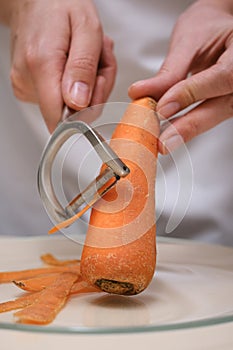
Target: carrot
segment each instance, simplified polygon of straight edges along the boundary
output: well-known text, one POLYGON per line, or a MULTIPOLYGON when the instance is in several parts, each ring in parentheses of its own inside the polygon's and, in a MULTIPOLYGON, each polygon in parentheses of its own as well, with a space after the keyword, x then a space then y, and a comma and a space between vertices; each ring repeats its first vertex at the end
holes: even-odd
POLYGON ((66 302, 73 284, 77 279, 77 275, 72 273, 67 272, 65 273, 61 273, 54 282, 43 290, 40 294, 36 302, 22 310, 18 311, 13 315, 17 317, 18 322, 24 323, 35 324, 47 324, 53 321, 56 316, 66 302))
POLYGON ((80 262, 81 261, 76 259, 72 260, 60 260, 55 257, 52 254, 48 253, 46 254, 44 254, 40 257, 43 262, 49 265, 56 266, 63 266, 76 264, 80 262))
POLYGON ((44 268, 38 268, 26 270, 16 271, 4 272, 0 272, 0 283, 6 283, 11 282, 15 280, 19 280, 24 279, 35 277, 40 275, 44 275, 54 273, 68 272, 72 272, 78 274, 80 273, 80 268, 79 264, 73 264, 75 265, 65 266, 60 266, 44 268))
POLYGON ((154 274, 156 261, 156 245, 155 206, 155 183, 157 156, 157 147, 159 131, 159 123, 155 111, 156 102, 150 98, 144 98, 135 101, 129 105, 121 121, 114 132, 110 145, 130 169, 130 174, 125 178, 120 179, 117 186, 113 188, 101 199, 97 202, 92 210, 86 239, 81 258, 81 274, 83 279, 93 286, 97 286, 105 292, 129 295, 137 294, 143 291, 149 284, 154 274))

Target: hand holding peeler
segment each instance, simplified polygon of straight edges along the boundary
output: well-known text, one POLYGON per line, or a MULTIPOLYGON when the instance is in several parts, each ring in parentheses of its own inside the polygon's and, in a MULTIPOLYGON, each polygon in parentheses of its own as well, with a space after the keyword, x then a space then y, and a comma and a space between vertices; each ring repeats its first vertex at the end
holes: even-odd
POLYGON ((62 120, 66 119, 65 121, 60 123, 50 138, 43 152, 38 169, 38 187, 41 198, 45 208, 48 214, 54 223, 58 224, 76 215, 76 219, 81 216, 97 201, 116 184, 119 179, 128 175, 130 171, 126 165, 117 155, 98 132, 83 121, 77 120, 76 116, 79 112, 72 113, 72 119, 70 120, 65 118, 71 114, 66 106, 63 112, 62 120), (83 191, 77 194, 67 206, 63 207, 56 196, 52 181, 52 169, 55 158, 61 147, 69 138, 76 134, 82 134, 90 143, 106 167, 83 191))

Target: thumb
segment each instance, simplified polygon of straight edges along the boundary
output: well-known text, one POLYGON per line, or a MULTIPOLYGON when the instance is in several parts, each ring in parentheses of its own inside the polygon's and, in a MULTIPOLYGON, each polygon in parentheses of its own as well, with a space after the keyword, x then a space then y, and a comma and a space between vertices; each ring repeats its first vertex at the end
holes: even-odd
POLYGON ((165 92, 172 86, 178 82, 186 78, 189 72, 191 64, 193 60, 192 51, 188 45, 180 44, 173 40, 170 47, 168 54, 163 63, 157 74, 153 77, 145 80, 141 80, 134 83, 129 87, 128 93, 131 99, 135 99, 146 96, 150 96, 158 101, 165 92))
POLYGON ((100 27, 98 31, 93 27, 76 26, 76 28, 73 32, 69 54, 66 65, 62 81, 62 93, 65 103, 70 107, 77 110, 87 107, 91 100, 96 78, 102 43, 102 31, 100 27))

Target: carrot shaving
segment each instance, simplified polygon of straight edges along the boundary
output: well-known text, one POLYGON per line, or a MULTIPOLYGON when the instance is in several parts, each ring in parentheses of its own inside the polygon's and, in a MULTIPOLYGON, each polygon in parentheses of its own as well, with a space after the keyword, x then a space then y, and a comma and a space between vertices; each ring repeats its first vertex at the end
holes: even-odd
POLYGON ((48 253, 46 254, 45 254, 40 257, 43 262, 49 265, 56 266, 63 266, 76 264, 80 262, 81 261, 77 259, 69 260, 60 260, 53 256, 52 254, 48 253))
POLYGON ((60 273, 53 273, 55 274, 50 274, 36 277, 23 280, 15 281, 13 281, 14 284, 21 289, 30 292, 37 292, 42 290, 46 287, 48 286, 55 281, 59 274, 60 273))
MULTIPOLYGON (((32 292, 38 292, 44 289, 50 285, 56 280, 59 275, 59 273, 54 273, 56 274, 50 274, 45 276, 41 276, 24 280, 17 281, 13 281, 14 284, 19 288, 25 291, 32 292)), ((93 292, 97 292, 101 291, 98 288, 91 286, 87 283, 84 281, 80 280, 80 275, 77 275, 78 279, 78 281, 74 283, 71 289, 70 294, 89 293, 93 292)))
POLYGON ((81 279, 80 270, 80 265, 79 260, 75 259, 69 260, 61 260, 48 253, 41 256, 41 260, 46 263, 53 265, 53 267, 32 269, 28 270, 5 272, 0 272, 0 283, 12 282, 21 289, 28 292, 16 299, 0 303, 0 313, 21 309, 23 309, 14 314, 20 323, 45 325, 53 321, 53 320, 64 305, 70 296, 86 293, 93 293, 102 291, 98 288, 90 285, 81 279))
MULTIPOLYGON (((112 178, 99 189, 93 199, 81 210, 73 216, 70 218, 59 223, 48 231, 49 234, 52 234, 64 228, 66 228, 71 225, 77 220, 89 209, 95 204, 97 200, 101 197, 108 191, 110 187, 116 183, 116 179, 114 178, 112 178)), ((75 198, 68 204, 70 205, 74 202, 76 198, 75 198)), ((102 169, 103 169, 107 166, 104 165, 102 169)))
POLYGON ((17 317, 18 322, 22 323, 31 324, 40 324, 44 325, 52 322, 58 313, 65 304, 69 295, 72 286, 77 279, 77 275, 72 273, 61 273, 54 282, 43 290, 36 301, 31 305, 22 310, 17 312, 13 315, 17 317))
POLYGON ((23 279, 32 278, 40 275, 44 275, 54 273, 68 272, 72 272, 78 274, 80 274, 80 265, 78 264, 73 264, 75 265, 65 266, 60 266, 44 268, 39 268, 26 270, 16 271, 4 272, 0 272, 0 283, 6 283, 11 282, 15 280, 19 280, 23 279))
POLYGON ((24 308, 34 303, 38 298, 40 294, 38 293, 32 293, 30 294, 24 295, 14 300, 1 303, 0 304, 0 313, 6 312, 17 309, 24 308))
POLYGON ((101 292, 101 290, 99 288, 91 286, 87 282, 83 281, 78 281, 73 284, 73 285, 70 292, 71 295, 76 294, 86 293, 101 292))
POLYGON ((50 234, 52 234, 64 228, 66 228, 71 225, 77 220, 89 209, 90 209, 92 204, 85 206, 82 210, 70 218, 66 220, 62 221, 64 222, 59 223, 55 226, 51 228, 48 232, 50 234))

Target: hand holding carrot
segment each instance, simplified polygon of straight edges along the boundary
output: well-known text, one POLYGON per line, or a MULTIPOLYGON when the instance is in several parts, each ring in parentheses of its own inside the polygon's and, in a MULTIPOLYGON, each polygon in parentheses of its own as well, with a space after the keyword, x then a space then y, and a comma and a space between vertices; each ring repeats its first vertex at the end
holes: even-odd
POLYGON ((203 0, 197 2, 181 15, 174 29, 168 54, 160 70, 156 76, 150 79, 137 82, 130 87, 129 94, 131 98, 137 98, 149 95, 158 100, 157 111, 164 118, 168 119, 178 112, 196 102, 201 102, 194 109, 172 122, 175 128, 169 127, 161 134, 159 150, 163 155, 179 146, 182 139, 186 142, 220 123, 233 115, 232 103, 233 91, 233 4, 231 0, 203 0))
POLYGON ((91 0, 49 0, 41 0, 37 1, 31 0, 17 0, 13 1, 1 0, 0 21, 10 26, 11 30, 12 61, 11 78, 14 92, 17 98, 24 101, 38 103, 48 127, 52 133, 60 119, 64 102, 73 109, 78 110, 91 105, 105 102, 112 88, 115 76, 116 68, 112 42, 109 38, 103 35, 102 27, 95 7, 91 0))

